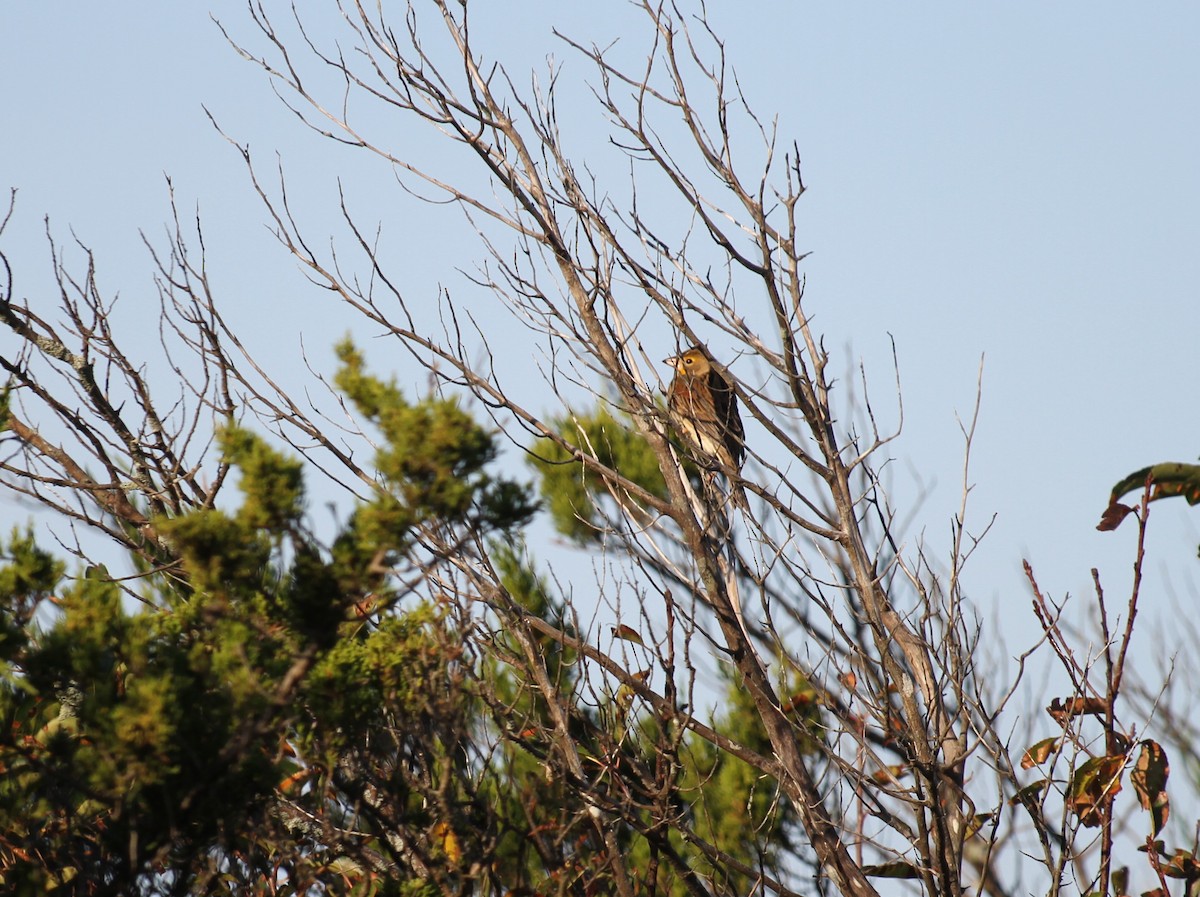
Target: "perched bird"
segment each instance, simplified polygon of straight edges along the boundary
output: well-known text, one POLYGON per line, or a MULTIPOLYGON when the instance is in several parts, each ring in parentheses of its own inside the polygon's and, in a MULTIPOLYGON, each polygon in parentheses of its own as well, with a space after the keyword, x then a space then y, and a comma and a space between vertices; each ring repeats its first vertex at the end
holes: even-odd
POLYGON ((674 367, 675 375, 668 390, 668 407, 680 433, 704 453, 735 473, 740 471, 745 452, 744 431, 734 391, 721 373, 714 369, 704 349, 691 348, 680 355, 668 358, 663 362, 674 367))

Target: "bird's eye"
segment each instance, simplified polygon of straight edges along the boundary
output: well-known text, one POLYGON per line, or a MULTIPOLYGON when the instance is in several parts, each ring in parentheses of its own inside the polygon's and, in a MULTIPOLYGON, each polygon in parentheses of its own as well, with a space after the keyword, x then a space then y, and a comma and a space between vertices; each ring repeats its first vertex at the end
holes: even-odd
POLYGON ((688 358, 685 358, 685 364, 687 365, 691 365, 694 363, 694 359, 690 357, 686 357, 688 358))

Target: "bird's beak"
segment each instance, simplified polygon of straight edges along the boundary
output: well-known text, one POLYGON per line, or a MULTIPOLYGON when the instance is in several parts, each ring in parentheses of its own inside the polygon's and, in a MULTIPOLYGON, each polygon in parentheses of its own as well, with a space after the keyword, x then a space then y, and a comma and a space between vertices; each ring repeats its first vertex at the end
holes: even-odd
POLYGON ((673 367, 678 367, 679 360, 679 356, 674 356, 663 359, 663 363, 669 365, 673 367))

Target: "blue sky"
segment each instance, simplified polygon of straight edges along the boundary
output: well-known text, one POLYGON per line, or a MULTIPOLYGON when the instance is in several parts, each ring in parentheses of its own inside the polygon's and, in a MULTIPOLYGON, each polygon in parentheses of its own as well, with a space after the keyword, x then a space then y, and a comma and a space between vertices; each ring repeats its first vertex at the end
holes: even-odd
MULTIPOLYGON (((828 4, 765 2, 713 13, 733 64, 754 107, 800 147, 808 191, 801 203, 810 305, 831 349, 848 351, 847 370, 861 358, 884 396, 891 381, 889 335, 896 340, 905 398, 905 432, 893 448, 898 494, 918 480, 936 485, 917 519, 931 541, 944 546, 959 494, 962 448, 956 415, 969 416, 984 355, 983 405, 972 469, 974 520, 999 515, 968 580, 985 615, 996 609, 1017 639, 1029 636, 1027 602, 1019 562, 1030 557, 1049 592, 1087 594, 1090 567, 1098 565, 1112 595, 1123 593, 1132 559, 1133 527, 1104 536, 1093 529, 1113 481, 1148 462, 1197 458, 1195 336, 1200 326, 1200 8, 1191 4, 828 4)), ((314 293, 273 243, 237 155, 208 122, 205 108, 270 171, 277 150, 295 190, 298 213, 320 236, 334 231, 338 177, 368 221, 378 220, 412 291, 464 286, 459 270, 482 256, 451 213, 413 209, 378 163, 322 144, 275 100, 260 71, 236 57, 208 17, 213 12, 236 34, 255 39, 242 3, 224 0, 207 4, 10 4, 0 15, 8 49, 0 59, 7 135, 0 143, 0 186, 20 188, 17 212, 3 245, 17 271, 17 293, 52 305, 43 215, 61 243, 73 233, 97 252, 102 287, 121 294, 121 313, 152 337, 155 299, 139 228, 156 240, 167 217, 166 173, 185 212, 198 207, 205 222, 211 272, 231 316, 283 382, 305 383, 300 340, 318 367, 331 367, 330 343, 351 325, 345 314, 314 293)), ((512 3, 475 34, 514 70, 541 66, 547 52, 568 61, 568 75, 586 74, 549 28, 606 44, 631 20, 622 4, 512 3)), ((1171 598, 1194 604, 1200 512, 1171 501, 1155 508, 1147 601, 1169 620, 1171 598)), ((423 137, 381 121, 380 130, 416 153, 430 151, 423 137)), ((374 360, 419 385, 422 374, 385 353, 374 360)), ((583 104, 563 118, 585 136, 596 123, 583 104)), ((283 17, 285 5, 267 0, 267 9, 283 17)))

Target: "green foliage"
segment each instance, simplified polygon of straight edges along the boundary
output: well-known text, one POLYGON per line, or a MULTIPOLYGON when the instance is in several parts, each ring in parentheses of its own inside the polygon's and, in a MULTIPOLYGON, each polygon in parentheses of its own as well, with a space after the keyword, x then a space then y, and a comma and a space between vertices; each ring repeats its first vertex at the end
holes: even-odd
POLYGON ((285 531, 299 523, 303 510, 304 487, 301 461, 284 456, 250 431, 232 425, 218 434, 224 460, 238 468, 242 476, 240 486, 245 498, 237 517, 248 530, 285 531))
MULTIPOLYGON (((540 475, 540 492, 557 530, 578 543, 587 544, 598 539, 602 533, 596 503, 606 490, 602 478, 575 459, 569 451, 551 439, 541 439, 533 451, 533 463, 540 475)), ((555 429, 568 443, 579 446, 602 464, 615 470, 653 495, 666 498, 666 487, 657 460, 649 445, 625 414, 617 417, 603 404, 590 413, 569 415, 552 420, 555 429)))
MULTIPOLYGON (((693 824, 698 834, 749 865, 754 865, 761 851, 768 858, 774 857, 785 843, 785 823, 790 817, 776 783, 745 762, 696 737, 689 737, 685 750, 687 754, 685 792, 695 796, 692 806, 693 824)), ((730 677, 724 697, 724 711, 714 724, 718 730, 731 734, 745 747, 761 753, 770 753, 770 744, 748 691, 730 677)))
POLYGON ((113 582, 87 575, 65 586, 59 603, 60 615, 43 633, 27 630, 27 648, 9 664, 7 679, 21 684, 0 693, 0 711, 11 724, 0 748, 0 763, 10 771, 0 795, 0 821, 36 863, 15 864, 6 871, 9 883, 45 884, 49 871, 71 869, 83 879, 99 882, 114 874, 113 857, 123 858, 116 866, 153 857, 186 864, 224 830, 245 825, 261 795, 268 793, 275 782, 271 764, 258 749, 232 753, 229 745, 245 734, 244 721, 267 705, 258 686, 246 691, 227 669, 247 663, 222 630, 182 633, 177 616, 153 610, 126 611, 120 588, 113 582), (80 853, 78 838, 91 846, 80 853))
POLYGON ((490 558, 498 574, 500 582, 515 602, 535 615, 546 618, 561 611, 561 607, 555 600, 545 579, 537 573, 531 560, 523 554, 523 546, 506 543, 493 543, 490 558))
MULTIPOLYGON (((564 828, 579 802, 561 782, 547 782, 542 761, 545 734, 555 725, 544 695, 520 663, 486 658, 483 673, 505 715, 499 722, 515 736, 501 745, 501 775, 485 784, 488 799, 494 803, 501 826, 496 853, 509 880, 520 881, 544 874, 540 857, 524 834, 526 827, 521 821, 536 807, 535 825, 544 825, 549 832, 564 828)), ((493 544, 490 558, 511 601, 533 614, 571 631, 563 622, 564 608, 518 546, 493 544)), ((577 704, 572 698, 577 684, 574 653, 549 637, 539 637, 535 642, 548 680, 554 684, 565 706, 575 709, 577 704)), ((497 634, 498 653, 520 659, 524 649, 508 631, 497 634)), ((586 722, 577 718, 577 733, 586 722)))
POLYGON ((376 627, 360 627, 355 635, 339 639, 314 667, 305 684, 304 692, 308 709, 329 728, 322 736, 330 739, 325 746, 343 750, 358 744, 369 729, 379 722, 381 707, 397 718, 411 721, 443 711, 450 715, 458 712, 439 703, 452 677, 453 652, 447 648, 452 637, 444 622, 427 604, 403 615, 386 617, 376 627))
POLYGON ((1137 471, 1124 478, 1114 486, 1110 498, 1110 504, 1131 491, 1143 488, 1149 477, 1153 485, 1151 500, 1168 497, 1183 496, 1191 506, 1200 503, 1200 465, 1180 463, 1161 463, 1137 471))
MULTIPOLYGON (((494 543, 489 556, 509 599, 532 615, 545 620, 569 635, 577 635, 566 617, 566 608, 554 595, 546 580, 536 573, 531 559, 523 553, 523 546, 494 543)), ((505 663, 492 666, 488 675, 498 696, 511 709, 508 723, 519 731, 529 727, 544 728, 552 723, 542 694, 535 683, 527 680, 519 665, 505 663)), ((561 695, 565 705, 574 708, 577 679, 576 653, 553 637, 534 633, 530 635, 534 642, 542 670, 561 695)), ((519 658, 523 653, 523 646, 507 632, 501 632, 496 639, 504 653, 519 658)))
MULTIPOLYGON (((369 375, 352 344, 343 343, 337 382, 355 408, 378 428, 377 491, 355 507, 326 546, 307 529, 304 467, 249 430, 233 426, 217 434, 223 460, 236 469, 241 502, 154 520, 168 563, 155 571, 135 563, 138 579, 126 589, 101 565, 73 578, 25 532, 10 536, 0 568, 0 709, 5 725, 0 738, 0 872, 5 888, 43 893, 76 880, 119 891, 154 890, 164 869, 183 892, 251 892, 285 868, 293 892, 424 895, 461 889, 467 869, 508 887, 560 892, 570 881, 606 885, 609 846, 591 823, 593 809, 571 776, 559 774, 564 734, 585 772, 617 796, 665 774, 679 816, 694 834, 750 867, 771 862, 786 845, 792 812, 772 781, 692 735, 672 729, 621 693, 594 703, 583 697, 579 651, 533 626, 517 632, 513 622, 524 613, 579 639, 565 605, 525 552, 518 532, 536 508, 526 487, 491 474, 495 440, 452 399, 408 400, 393 383, 369 375), (446 561, 429 548, 442 543, 478 553, 468 563, 489 563, 502 596, 476 617, 468 594, 445 595, 458 557, 446 561), (421 876, 394 862, 396 834, 420 857, 421 876), (401 588, 397 569, 433 571, 401 588), (327 843, 330 831, 355 832, 337 851, 327 843), (299 830, 279 820, 305 819, 299 830)), ((664 491, 653 456, 635 432, 603 411, 587 422, 589 438, 613 464, 657 495, 664 491)), ((682 881, 641 830, 656 823, 640 803, 629 803, 628 816, 606 822, 636 875, 661 878, 661 893, 682 893, 682 881)), ((755 750, 768 749, 746 691, 730 680, 720 725, 755 750)), ((573 464, 543 465, 543 491, 554 497, 554 483, 583 485, 574 502, 600 486, 573 464)), ((672 853, 703 877, 723 874, 677 829, 668 836, 672 853)), ((723 886, 746 892, 754 882, 733 876, 723 886)))
POLYGON ((308 541, 297 544, 289 573, 277 592, 285 624, 302 635, 312 644, 324 649, 333 645, 337 640, 339 627, 345 620, 349 599, 356 593, 341 591, 337 564, 326 561, 315 546, 308 541))
POLYGON ((1135 508, 1121 503, 1119 499, 1133 490, 1142 490, 1150 483, 1149 501, 1173 497, 1183 497, 1192 507, 1200 502, 1200 465, 1180 463, 1160 463, 1137 471, 1125 477, 1113 486, 1108 506, 1103 513, 1097 529, 1101 531, 1114 531, 1135 508))
MULTIPOLYGON (((641 714, 622 701, 620 689, 607 703, 590 710, 578 693, 577 656, 553 640, 536 638, 536 649, 567 718, 572 750, 578 751, 585 769, 608 769, 620 789, 636 789, 668 768, 672 799, 681 822, 696 836, 749 868, 771 870, 789 845, 798 818, 776 783, 751 766, 693 734, 678 731, 654 714, 641 714)), ((546 776, 546 757, 555 751, 557 726, 542 692, 517 663, 494 662, 484 676, 504 709, 503 723, 515 736, 500 745, 500 775, 488 782, 488 797, 500 830, 496 853, 505 881, 525 881, 532 890, 554 890, 564 880, 604 874, 589 864, 603 861, 604 848, 575 826, 588 812, 578 791, 560 779, 546 776), (549 844, 575 844, 552 863, 545 862, 549 844), (533 840, 526 833, 531 829, 542 834, 533 840)), ((520 550, 509 547, 492 551, 492 560, 511 599, 526 609, 574 634, 564 622, 565 608, 520 550)), ((748 691, 726 670, 726 688, 714 726, 751 750, 769 754, 770 743, 748 691)), ((614 831, 634 876, 644 876, 657 869, 656 893, 678 895, 693 893, 672 865, 662 860, 662 845, 655 846, 635 825, 614 824, 614 831)), ((703 879, 720 880, 726 893, 751 893, 754 876, 739 876, 711 862, 690 837, 664 827, 672 852, 703 879)), ((805 729, 820 722, 816 707, 807 707, 797 718, 800 739, 812 739, 805 729)), ((499 655, 521 654, 517 641, 501 634, 499 655)), ((653 813, 645 812, 643 825, 655 827, 653 813)), ((788 684, 795 691, 805 684, 798 679, 788 684)))
POLYGON ((21 530, 14 528, 7 544, 1 548, 4 565, 0 570, 0 661, 12 661, 28 642, 26 628, 38 606, 49 597, 63 574, 64 565, 36 546, 31 529, 21 530))
POLYGON ((494 438, 460 407, 456 398, 428 397, 414 404, 407 401, 393 381, 385 382, 365 372, 363 356, 347 338, 335 349, 342 366, 334 381, 363 416, 377 426, 386 440, 375 459, 379 477, 395 500, 377 511, 380 518, 366 524, 392 530, 402 525, 405 512, 415 520, 433 518, 448 522, 476 522, 486 530, 510 530, 526 523, 537 508, 525 488, 509 480, 493 477, 484 470, 497 456, 494 438))
POLYGON ((31 527, 23 531, 15 527, 11 533, 7 544, 0 549, 5 565, 0 571, 0 595, 12 598, 18 597, 36 602, 49 595, 63 574, 64 564, 36 546, 31 527))
POLYGON ((230 590, 246 595, 258 589, 270 558, 271 546, 269 536, 249 526, 243 520, 216 509, 199 509, 185 516, 158 521, 159 532, 167 539, 185 574, 188 587, 177 593, 169 590, 161 593, 168 601, 194 593, 211 596, 220 595, 227 597, 230 590))
MULTIPOLYGON (((749 764, 695 735, 687 732, 680 741, 676 785, 680 800, 686 807, 684 821, 693 834, 748 868, 773 870, 780 856, 791 847, 790 835, 798 824, 798 815, 774 781, 749 764)), ((721 667, 726 689, 721 699, 722 712, 711 722, 715 728, 754 752, 768 754, 772 748, 750 695, 728 668, 721 667)), ((735 873, 730 866, 715 864, 676 833, 672 833, 672 847, 687 858, 689 867, 708 879, 719 880, 727 893, 752 893, 755 879, 735 873)), ((659 868, 661 892, 681 897, 690 890, 665 865, 659 868)), ((661 742, 664 736, 656 719, 647 719, 638 732, 646 747, 661 742)), ((639 866, 647 864, 651 846, 639 837, 631 845, 631 855, 639 866)))
MULTIPOLYGON (((6 888, 42 890, 76 879, 129 891, 153 869, 170 869, 183 882, 233 855, 241 858, 220 876, 265 874, 287 854, 296 883, 341 882, 363 863, 324 861, 292 836, 265 836, 282 782, 311 780, 323 784, 299 797, 314 818, 343 811, 328 789, 350 788, 346 802, 363 799, 352 782, 406 756, 424 763, 418 778, 404 785, 399 766, 384 776, 392 808, 418 830, 451 817, 467 734, 477 726, 479 707, 464 684, 463 637, 427 597, 402 611, 388 568, 417 549, 418 528, 431 528, 447 539, 505 536, 528 520, 536 508, 527 488, 486 471, 497 455, 493 438, 450 398, 409 403, 394 385, 369 376, 352 346, 344 344, 339 380, 351 401, 385 436, 377 454, 379 491, 356 508, 326 549, 306 529, 303 466, 245 428, 230 427, 217 434, 223 460, 236 468, 242 500, 236 508, 205 508, 154 521, 170 563, 156 571, 139 564, 138 603, 101 566, 64 582, 64 566, 36 546, 30 533, 15 532, 5 547, 0 572, 0 711, 6 724, 0 736, 0 875, 6 888), (347 755, 366 750, 355 773, 337 772, 347 755), (54 613, 35 614, 56 593, 54 613)), ((426 893, 432 883, 355 876, 361 893, 426 893)))

